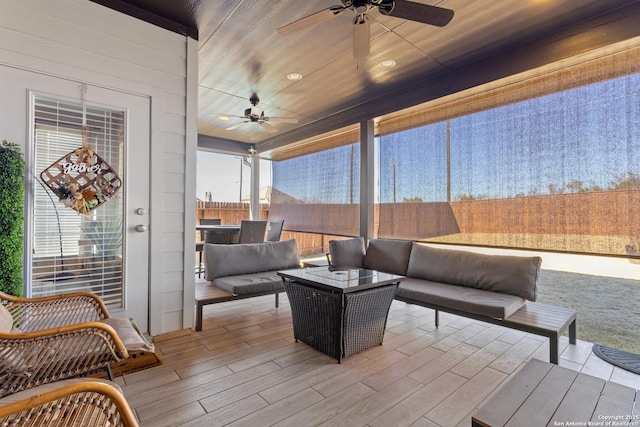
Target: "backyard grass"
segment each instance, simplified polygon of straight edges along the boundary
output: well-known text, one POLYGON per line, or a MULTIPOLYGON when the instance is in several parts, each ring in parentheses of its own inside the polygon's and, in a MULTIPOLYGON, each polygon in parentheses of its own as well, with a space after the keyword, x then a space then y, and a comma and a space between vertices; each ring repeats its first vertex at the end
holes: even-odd
POLYGON ((542 270, 539 282, 538 302, 574 308, 577 310, 577 333, 578 339, 607 346, 634 353, 640 354, 640 280, 635 280, 596 276, 550 270, 542 270))

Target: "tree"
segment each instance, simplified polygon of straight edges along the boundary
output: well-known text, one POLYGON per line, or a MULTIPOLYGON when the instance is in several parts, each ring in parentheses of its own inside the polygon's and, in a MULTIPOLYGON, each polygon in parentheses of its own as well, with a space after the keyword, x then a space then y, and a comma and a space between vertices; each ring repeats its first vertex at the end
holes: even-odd
POLYGON ((624 174, 614 176, 614 180, 609 183, 608 189, 613 190, 640 190, 640 175, 636 174, 632 172, 628 172, 624 174))
POLYGON ((23 252, 23 231, 24 213, 23 209, 24 195, 24 161, 18 145, 3 140, 0 149, 0 212, 3 212, 0 216, 0 291, 17 296, 21 296, 23 287, 22 274, 23 252))
POLYGON ((578 193, 586 191, 581 180, 573 180, 568 183, 565 186, 569 193, 578 193))
POLYGON ((423 199, 419 197, 415 196, 417 197, 409 198, 404 197, 402 202, 405 203, 422 203, 423 201, 423 199))
POLYGON ((484 200, 488 200, 488 196, 485 194, 481 194, 475 195, 469 192, 470 193, 465 193, 457 195, 454 200, 458 202, 469 201, 484 200))

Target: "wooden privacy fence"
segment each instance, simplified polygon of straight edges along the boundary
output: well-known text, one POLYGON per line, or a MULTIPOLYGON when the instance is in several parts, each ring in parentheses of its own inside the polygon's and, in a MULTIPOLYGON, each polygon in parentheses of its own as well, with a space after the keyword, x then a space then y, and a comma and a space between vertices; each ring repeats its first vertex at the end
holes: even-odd
MULTIPOLYGON (((241 202, 212 202, 196 201, 196 223, 199 223, 200 219, 205 218, 220 218, 222 224, 238 224, 243 220, 250 220, 249 203, 241 202)), ((334 237, 325 235, 282 231, 281 240, 296 239, 298 249, 301 255, 305 255, 328 252, 328 242, 334 237)), ((260 204, 259 215, 260 219, 265 220, 269 218, 269 204, 260 204)), ((199 232, 196 236, 196 241, 199 241, 199 232)), ((287 225, 285 221, 285 230, 287 225)))

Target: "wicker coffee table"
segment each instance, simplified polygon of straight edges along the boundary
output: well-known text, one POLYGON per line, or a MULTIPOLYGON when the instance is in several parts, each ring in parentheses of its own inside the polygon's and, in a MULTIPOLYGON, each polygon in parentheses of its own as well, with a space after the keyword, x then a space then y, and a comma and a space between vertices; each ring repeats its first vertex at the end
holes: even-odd
POLYGON ((344 358, 377 344, 382 344, 388 312, 399 284, 405 277, 366 269, 334 269, 327 267, 317 267, 283 271, 278 273, 283 279, 283 284, 291 306, 292 318, 295 340, 304 342, 337 359, 339 363, 344 358))

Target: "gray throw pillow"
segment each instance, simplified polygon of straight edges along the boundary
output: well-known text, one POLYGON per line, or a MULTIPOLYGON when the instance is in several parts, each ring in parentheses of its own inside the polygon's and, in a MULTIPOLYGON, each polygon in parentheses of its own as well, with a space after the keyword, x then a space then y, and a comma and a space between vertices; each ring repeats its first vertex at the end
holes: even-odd
POLYGON ((13 325, 13 320, 12 316, 8 310, 4 305, 0 304, 0 332, 11 332, 13 325))
POLYGON ((369 243, 364 260, 364 265, 366 268, 398 275, 406 275, 408 265, 413 243, 412 241, 384 239, 372 239, 369 243))
POLYGON ((278 242, 269 242, 254 244, 234 244, 230 245, 210 244, 204 244, 205 272, 205 279, 211 281, 219 277, 270 271, 301 267, 295 239, 278 242))
POLYGON ((331 257, 331 262, 333 266, 340 267, 347 267, 362 268, 363 264, 363 259, 365 255, 365 245, 364 240, 361 236, 357 238, 342 240, 333 240, 329 241, 329 249, 331 257))
POLYGON ((505 293, 535 301, 537 297, 537 284, 542 258, 536 257, 489 255, 453 249, 444 249, 418 244, 414 244, 411 254, 407 275, 410 277, 473 288, 505 293))

